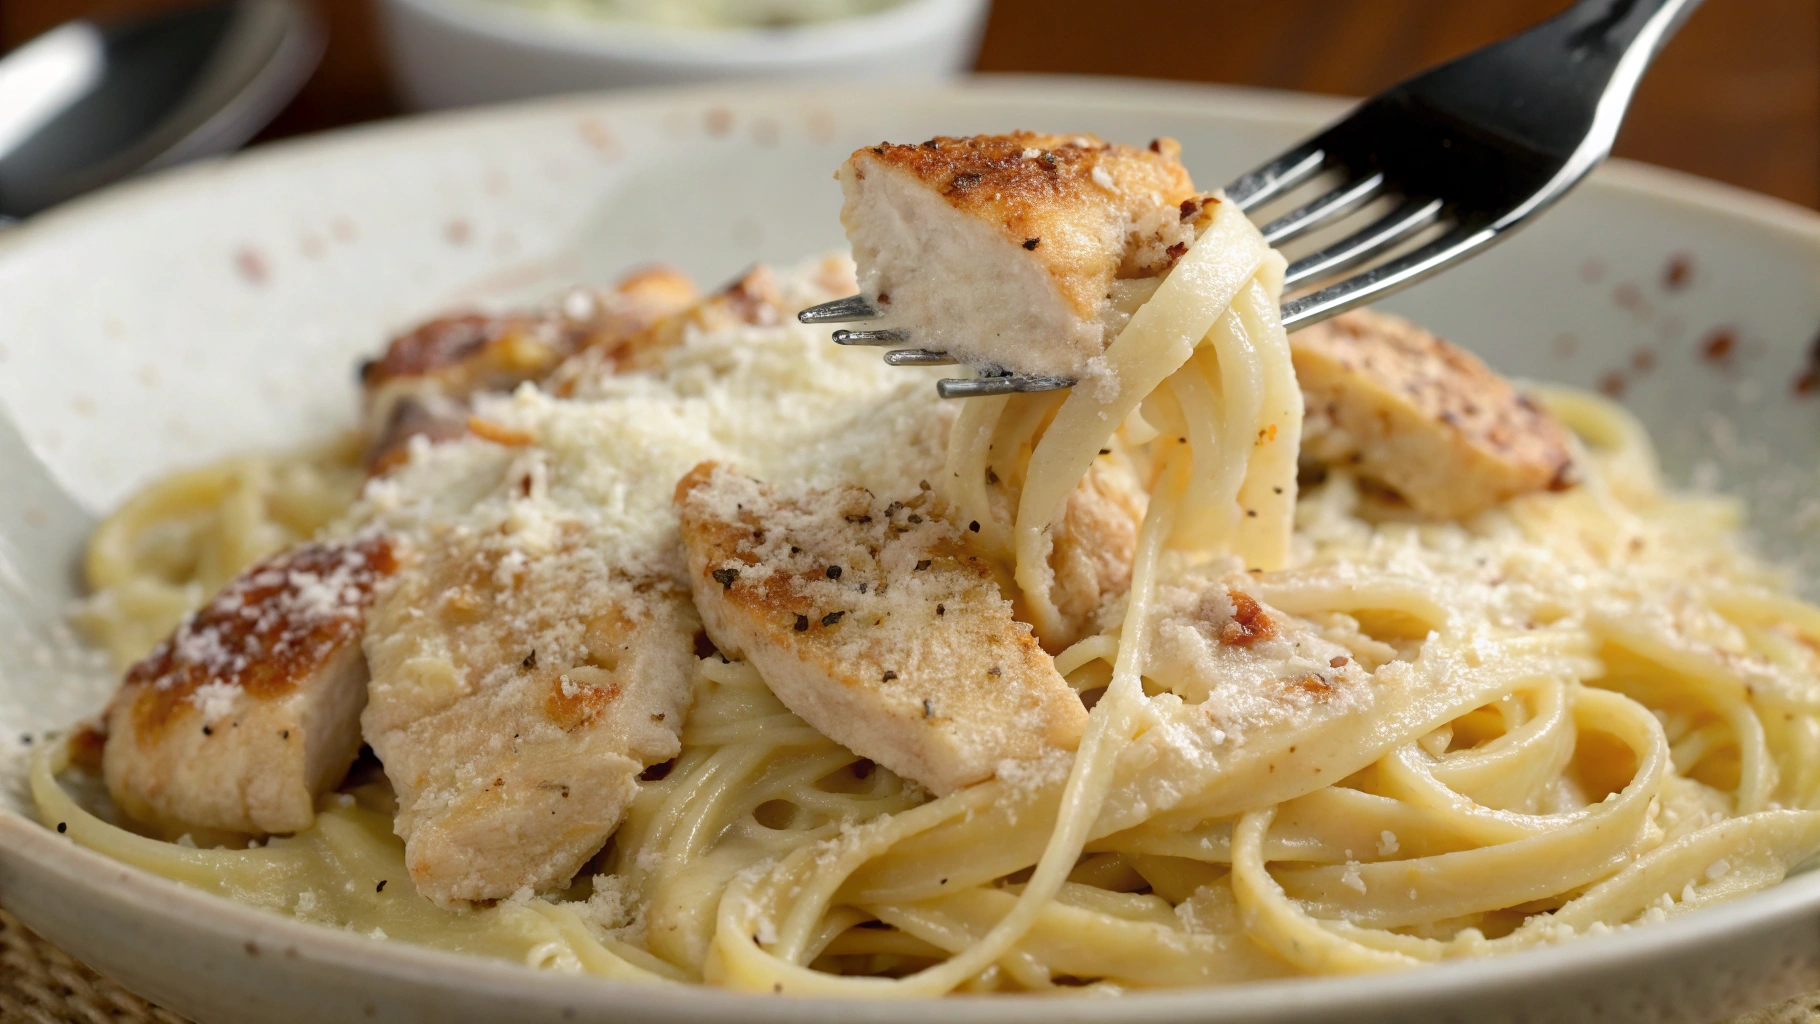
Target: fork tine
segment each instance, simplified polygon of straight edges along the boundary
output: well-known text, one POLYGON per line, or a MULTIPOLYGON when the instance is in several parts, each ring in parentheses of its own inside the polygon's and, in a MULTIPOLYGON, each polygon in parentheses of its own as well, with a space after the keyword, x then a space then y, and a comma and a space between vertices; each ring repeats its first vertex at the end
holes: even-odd
POLYGON ((1315 323, 1376 300, 1425 279, 1496 239, 1500 233, 1490 228, 1459 226, 1437 239, 1395 259, 1369 269, 1328 287, 1284 303, 1281 312, 1283 326, 1291 331, 1315 323))
POLYGON ((1285 274, 1284 286, 1287 290, 1302 282, 1335 274, 1360 264, 1435 222, 1439 217, 1443 204, 1439 199, 1407 199, 1391 212, 1351 235, 1290 265, 1285 274))
POLYGON ((1381 171, 1362 179, 1334 189, 1267 224, 1262 231, 1266 243, 1274 246, 1290 240, 1354 210, 1368 202, 1385 188, 1385 176, 1381 171))
POLYGON ((1071 378, 1052 376, 1022 375, 1000 375, 996 376, 983 376, 977 379, 942 379, 937 382, 937 392, 943 399, 977 397, 1056 390, 1073 386, 1076 382, 1071 378))
POLYGON ((908 332, 900 330, 853 331, 844 329, 833 332, 833 340, 836 344, 847 345, 882 346, 902 343, 909 341, 908 332))
POLYGON ((956 365, 959 361, 945 352, 923 349, 904 349, 885 353, 884 362, 892 366, 933 365, 956 365))
POLYGON ((798 314, 798 321, 805 324, 837 323, 867 320, 878 317, 878 312, 863 296, 855 295, 809 307, 798 314))
POLYGON ((1244 212, 1262 204, 1303 183, 1327 165, 1327 151, 1317 138, 1298 146, 1268 163, 1249 172, 1230 183, 1224 189, 1227 199, 1244 212))

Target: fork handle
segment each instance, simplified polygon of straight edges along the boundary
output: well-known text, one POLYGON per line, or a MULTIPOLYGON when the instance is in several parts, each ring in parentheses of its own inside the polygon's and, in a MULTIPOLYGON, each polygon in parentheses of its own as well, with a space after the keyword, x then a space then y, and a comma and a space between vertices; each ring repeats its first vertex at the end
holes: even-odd
POLYGON ((1571 38, 1575 46, 1590 49, 1627 50, 1649 26, 1653 17, 1665 8, 1675 8, 1665 25, 1650 45, 1652 54, 1671 37, 1700 4, 1701 0, 1580 0, 1554 20, 1563 23, 1572 30, 1571 38))
POLYGON ((1634 88, 1651 59, 1702 0, 1582 0, 1561 14, 1529 30, 1429 72, 1405 85, 1421 82, 1426 101, 1470 123, 1498 125, 1505 135, 1533 150, 1562 158, 1596 149, 1595 162, 1607 152, 1634 88))

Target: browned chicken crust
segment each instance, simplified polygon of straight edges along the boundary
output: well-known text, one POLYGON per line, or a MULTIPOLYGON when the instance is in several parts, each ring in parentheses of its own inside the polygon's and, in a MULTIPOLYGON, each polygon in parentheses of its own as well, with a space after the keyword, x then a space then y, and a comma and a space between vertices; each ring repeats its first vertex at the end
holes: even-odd
POLYGON ((906 330, 920 343, 970 361, 994 364, 1023 372, 1078 373, 1117 334, 1137 301, 1188 251, 1216 200, 1196 191, 1173 139, 1157 139, 1147 149, 1111 144, 1092 136, 1016 133, 959 138, 937 137, 915 145, 883 144, 855 151, 838 172, 845 196, 842 217, 859 270, 860 292, 877 305, 884 324, 906 330))
POLYGON ((1439 519, 1465 517, 1525 492, 1566 487, 1572 482, 1569 434, 1556 420, 1473 355, 1400 317, 1359 309, 1291 335, 1292 357, 1307 409, 1301 456, 1305 462, 1352 467, 1364 480, 1386 488, 1418 514, 1439 519))
POLYGON ((661 322, 689 309, 699 299, 693 281, 677 271, 659 266, 634 273, 608 291, 579 293, 550 313, 500 316, 465 314, 434 319, 393 339, 383 355, 362 365, 361 382, 365 397, 364 417, 371 440, 368 461, 370 470, 381 474, 406 458, 406 443, 416 435, 436 442, 464 435, 469 401, 477 393, 508 391, 523 382, 542 380, 576 354, 590 350, 614 365, 635 365, 648 358, 650 348, 671 344, 675 339, 654 329, 661 322))
POLYGON ((391 541, 372 534, 346 543, 307 543, 248 568, 128 673, 108 712, 104 770, 114 801, 132 817, 150 822, 252 833, 296 831, 312 822, 314 798, 340 780, 359 749, 358 715, 366 699, 366 672, 360 649, 363 616, 380 584, 398 568, 391 541))
POLYGON ((959 530, 937 518, 926 500, 882 504, 859 488, 782 494, 747 477, 705 462, 678 483, 676 494, 696 602, 710 637, 723 652, 750 660, 784 704, 830 738, 939 794, 990 778, 1002 761, 1032 759, 1077 744, 1088 714, 1024 624, 1015 621, 987 563, 967 550, 959 530))

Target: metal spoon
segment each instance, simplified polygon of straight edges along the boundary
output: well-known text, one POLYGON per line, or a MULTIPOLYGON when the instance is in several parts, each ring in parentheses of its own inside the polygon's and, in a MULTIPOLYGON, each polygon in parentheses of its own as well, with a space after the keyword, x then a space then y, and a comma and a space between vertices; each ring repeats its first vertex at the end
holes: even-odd
POLYGON ((103 24, 76 20, 39 36, 0 59, 0 223, 25 216, 130 175, 238 148, 268 123, 299 90, 322 56, 323 35, 314 18, 293 0, 228 0, 132 20, 103 24))

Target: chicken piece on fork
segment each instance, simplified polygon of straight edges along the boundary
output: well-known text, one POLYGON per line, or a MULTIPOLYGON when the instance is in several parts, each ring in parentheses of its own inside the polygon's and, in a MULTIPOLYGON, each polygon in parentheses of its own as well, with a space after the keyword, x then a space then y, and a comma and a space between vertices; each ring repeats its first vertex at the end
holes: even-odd
POLYGON ((1146 149, 1109 144, 1089 135, 1015 134, 933 139, 917 145, 881 145, 857 150, 837 172, 846 198, 842 215, 858 267, 861 295, 810 309, 801 318, 813 324, 877 318, 878 330, 836 332, 842 344, 895 345, 911 341, 926 347, 890 353, 886 360, 895 365, 971 363, 998 377, 1016 373, 1020 391, 1066 387, 1084 372, 1189 247, 1210 212, 1211 198, 1196 191, 1173 139, 1157 139, 1146 149))

